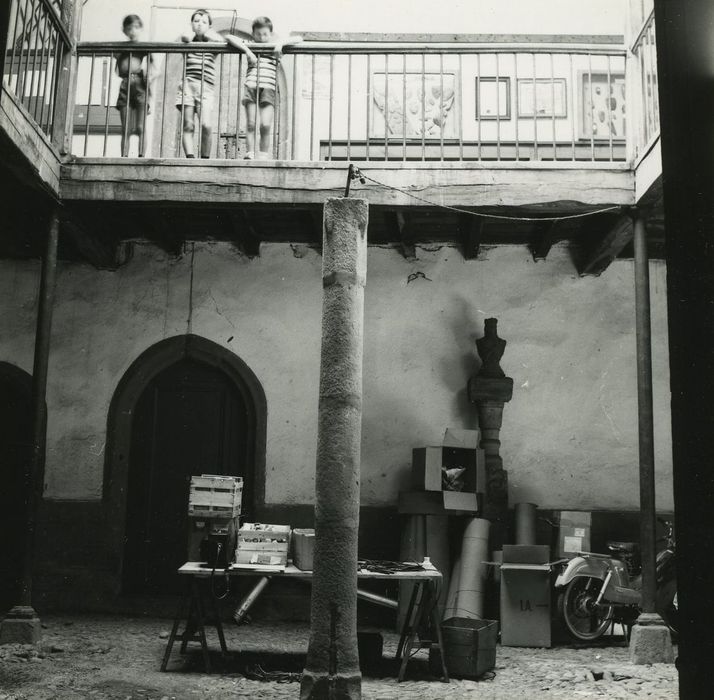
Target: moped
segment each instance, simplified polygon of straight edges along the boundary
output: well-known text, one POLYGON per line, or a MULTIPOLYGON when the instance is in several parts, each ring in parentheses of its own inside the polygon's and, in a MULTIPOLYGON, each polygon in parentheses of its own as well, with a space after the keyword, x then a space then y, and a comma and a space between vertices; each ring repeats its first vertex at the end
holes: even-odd
MULTIPOLYGON (((603 635, 612 624, 619 623, 626 626, 628 634, 640 612, 642 578, 639 545, 631 542, 613 542, 606 543, 611 554, 580 553, 569 561, 556 580, 555 587, 559 590, 557 606, 558 615, 566 630, 578 640, 591 641, 603 635)), ((664 542, 664 548, 659 551, 656 558, 656 609, 670 629, 676 632, 678 611, 675 564, 675 542, 672 523, 661 520, 668 533, 657 542, 664 542)))

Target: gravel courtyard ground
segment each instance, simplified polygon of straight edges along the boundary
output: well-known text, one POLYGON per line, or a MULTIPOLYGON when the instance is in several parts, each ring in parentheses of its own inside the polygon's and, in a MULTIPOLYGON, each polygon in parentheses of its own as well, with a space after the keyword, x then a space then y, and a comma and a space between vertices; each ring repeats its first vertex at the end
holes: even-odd
MULTIPOLYGON (((244 676, 258 660, 266 670, 299 671, 308 637, 307 625, 279 624, 226 625, 227 643, 232 655, 224 662, 216 652, 214 674, 204 673, 197 650, 180 657, 177 646, 167 673, 158 671, 169 629, 168 620, 67 616, 44 618, 43 641, 38 648, 9 645, 0 648, 0 700, 37 700, 64 699, 122 700, 283 699, 300 697, 298 682, 261 682, 244 676)), ((363 683, 363 698, 371 700, 453 700, 470 697, 502 700, 544 698, 652 698, 671 700, 678 697, 676 671, 673 665, 634 666, 628 663, 628 650, 624 644, 590 648, 558 647, 547 649, 498 648, 495 676, 478 681, 454 680, 448 685, 429 679, 425 651, 416 656, 407 681, 398 685, 392 675, 394 668, 388 659, 396 651, 397 635, 385 631, 385 665, 383 677, 365 677, 363 683)), ((214 630, 209 630, 209 645, 218 648, 214 630)))

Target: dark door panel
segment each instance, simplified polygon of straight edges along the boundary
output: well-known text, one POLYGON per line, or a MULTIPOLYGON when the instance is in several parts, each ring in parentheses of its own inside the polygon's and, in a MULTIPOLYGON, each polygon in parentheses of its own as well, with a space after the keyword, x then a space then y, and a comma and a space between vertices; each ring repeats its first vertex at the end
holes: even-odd
MULTIPOLYGON (((252 474, 246 473, 249 422, 245 403, 241 394, 229 378, 218 369, 187 359, 179 362, 159 374, 146 388, 137 403, 133 422, 127 505, 127 536, 124 575, 126 592, 170 591, 176 589, 176 568, 186 559, 187 508, 190 477, 195 474, 210 473, 243 476, 249 493, 252 474)), ((246 508, 251 501, 244 499, 246 508)))

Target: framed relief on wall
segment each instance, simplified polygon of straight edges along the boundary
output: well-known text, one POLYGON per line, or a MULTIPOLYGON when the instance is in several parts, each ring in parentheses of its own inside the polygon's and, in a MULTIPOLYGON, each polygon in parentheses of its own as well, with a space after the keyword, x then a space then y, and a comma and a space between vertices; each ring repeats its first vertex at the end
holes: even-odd
POLYGON ((371 138, 384 138, 386 126, 387 137, 400 138, 419 138, 434 139, 458 137, 460 124, 457 106, 457 78, 454 72, 435 73, 407 72, 388 73, 378 72, 372 75, 372 103, 370 133, 371 138))
POLYGON ((579 75, 580 139, 624 139, 626 134, 626 104, 625 75, 620 73, 594 72, 583 71, 579 75))
POLYGON ((535 82, 532 78, 517 80, 518 90, 518 117, 534 117, 563 118, 567 116, 566 82, 564 78, 536 78, 535 82))
POLYGON ((476 120, 508 120, 511 116, 510 83, 510 77, 476 77, 475 108, 476 112, 475 116, 476 120))

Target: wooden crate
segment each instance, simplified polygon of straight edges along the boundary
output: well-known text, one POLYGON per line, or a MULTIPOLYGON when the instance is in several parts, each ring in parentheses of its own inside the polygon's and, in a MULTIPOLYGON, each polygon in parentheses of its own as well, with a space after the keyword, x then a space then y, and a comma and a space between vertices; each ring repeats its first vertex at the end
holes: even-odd
POLYGON ((290 526, 253 523, 244 523, 238 532, 238 538, 236 552, 236 568, 262 568, 269 566, 285 567, 287 563, 291 532, 290 526))
POLYGON ((243 479, 239 477, 203 474, 199 476, 192 476, 190 487, 188 513, 190 517, 201 518, 223 518, 227 519, 240 516, 243 486, 243 479))
POLYGON ((276 551, 287 551, 290 539, 291 529, 289 525, 273 525, 257 523, 244 523, 238 531, 238 547, 253 548, 272 549, 276 551))
MULTIPOLYGON (((441 624, 445 658, 446 664, 450 674, 461 677, 470 678, 477 678, 486 672, 494 668, 496 661, 496 646, 498 631, 498 622, 491 620, 481 620, 455 617, 444 620, 441 624)), ((430 652, 430 664, 435 673, 439 672, 436 655, 430 652)))

